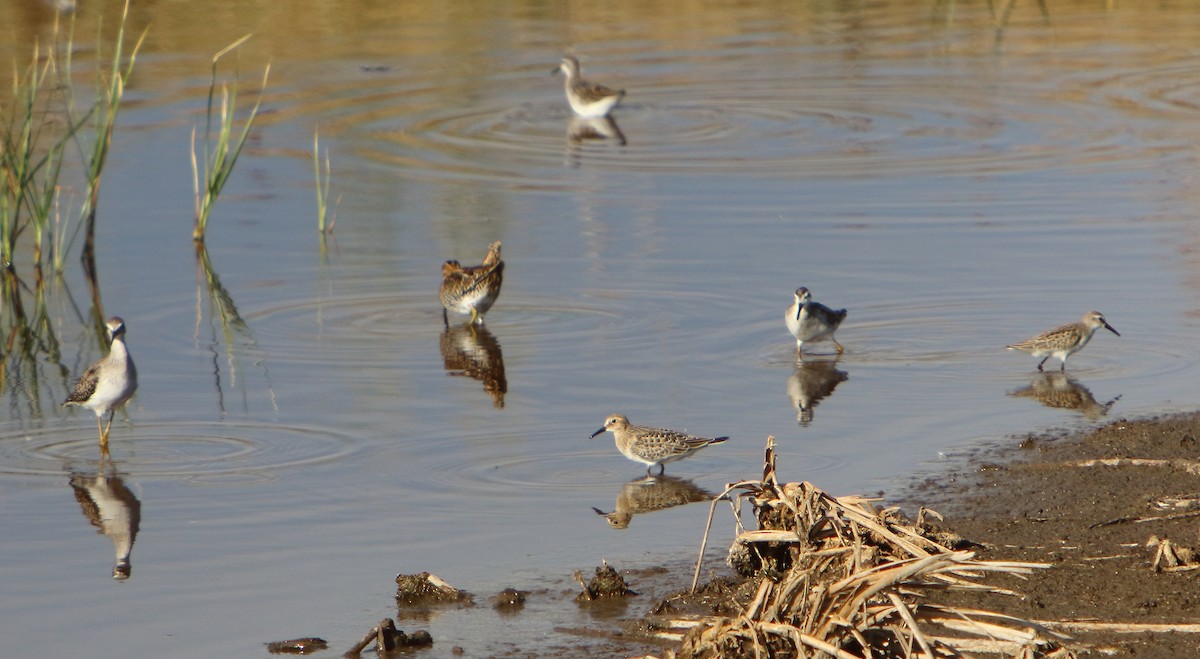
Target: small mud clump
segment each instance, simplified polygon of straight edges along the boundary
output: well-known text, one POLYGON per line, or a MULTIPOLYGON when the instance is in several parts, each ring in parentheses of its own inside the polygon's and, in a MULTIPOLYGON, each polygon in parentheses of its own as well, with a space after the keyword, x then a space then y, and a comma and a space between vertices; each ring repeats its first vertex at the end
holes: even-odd
POLYGON ((512 588, 506 588, 490 598, 494 609, 506 612, 514 612, 524 607, 525 601, 529 591, 523 591, 512 588))
POLYGON ((441 578, 426 572, 413 575, 398 574, 396 578, 397 588, 396 600, 399 605, 455 604, 465 604, 469 605, 473 603, 473 595, 452 586, 441 578))
POLYGON ((267 651, 273 654, 305 654, 327 649, 329 644, 324 640, 316 637, 301 638, 267 643, 267 651))
POLYGON ((585 583, 581 572, 577 571, 574 576, 584 589, 576 598, 577 602, 588 602, 603 599, 623 598, 637 595, 637 593, 629 589, 623 577, 610 565, 605 562, 595 569, 595 575, 590 582, 585 583))

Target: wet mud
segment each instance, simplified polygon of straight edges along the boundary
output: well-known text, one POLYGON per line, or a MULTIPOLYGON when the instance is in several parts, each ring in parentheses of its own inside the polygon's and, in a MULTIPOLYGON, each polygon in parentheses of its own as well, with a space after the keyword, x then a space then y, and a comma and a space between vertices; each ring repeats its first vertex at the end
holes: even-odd
MULTIPOLYGON (((1200 613, 1199 570, 1189 563, 1189 550, 1199 545, 1198 526, 1200 519, 1200 414, 1194 413, 1137 420, 1120 419, 1083 433, 1035 435, 1013 439, 1013 445, 974 458, 965 469, 928 478, 906 494, 905 509, 924 504, 944 514, 943 526, 981 545, 976 550, 983 559, 1043 562, 1053 566, 1023 579, 999 576, 995 583, 1021 593, 1023 597, 985 598, 990 609, 1041 622, 1076 639, 1072 647, 1083 656, 1195 657, 1200 651, 1200 631, 1195 624, 1200 613)), ((975 596, 961 593, 948 596, 947 603, 968 608, 985 604, 975 596)))

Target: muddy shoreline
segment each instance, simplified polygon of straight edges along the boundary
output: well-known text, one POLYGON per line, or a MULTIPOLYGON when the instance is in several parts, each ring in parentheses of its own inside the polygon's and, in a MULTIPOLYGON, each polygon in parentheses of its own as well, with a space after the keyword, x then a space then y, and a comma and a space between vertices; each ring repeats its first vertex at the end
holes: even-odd
MULTIPOLYGON (((987 582, 1018 592, 1020 596, 948 592, 940 603, 966 608, 991 610, 1042 623, 1074 639, 1064 645, 1081 656, 1111 656, 1195 657, 1200 651, 1200 629, 1195 629, 1200 606, 1199 571, 1182 564, 1168 569, 1166 557, 1158 556, 1155 540, 1169 539, 1187 559, 1189 548, 1200 547, 1200 412, 1135 419, 1116 419, 1086 431, 1045 433, 1011 438, 1011 443, 984 450, 958 468, 924 478, 901 492, 886 496, 881 506, 900 505, 905 514, 914 515, 922 505, 945 516, 938 526, 971 542, 980 559, 1045 563, 1052 567, 1025 577, 995 575, 987 582)), ((704 607, 720 609, 709 590, 704 607)), ((738 590, 727 585, 724 592, 732 599, 738 590)))
POLYGON ((1083 654, 1114 656, 1190 657, 1198 654, 1200 634, 1181 631, 1200 614, 1199 570, 1155 570, 1156 547, 1147 543, 1165 538, 1186 548, 1200 545, 1197 523, 1200 519, 1200 412, 1141 419, 1115 419, 1089 431, 1015 437, 1012 445, 974 458, 967 469, 922 481, 898 501, 907 510, 923 504, 945 515, 943 526, 980 545, 979 555, 986 559, 1043 562, 1052 566, 1025 579, 1001 578, 997 583, 1022 593, 1022 598, 975 597, 960 593, 946 599, 949 604, 990 609, 1041 622, 1076 639, 1070 646, 1083 654))

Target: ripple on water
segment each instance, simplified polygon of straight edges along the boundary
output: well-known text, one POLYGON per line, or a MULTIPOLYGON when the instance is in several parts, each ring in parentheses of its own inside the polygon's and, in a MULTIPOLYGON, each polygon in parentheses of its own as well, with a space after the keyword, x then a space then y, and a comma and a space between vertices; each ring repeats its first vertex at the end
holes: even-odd
MULTIPOLYGON (((143 478, 155 478, 207 484, 239 483, 274 480, 279 470, 305 467, 342 460, 358 451, 362 444, 359 438, 327 428, 247 422, 223 422, 219 424, 185 423, 138 423, 128 432, 118 420, 110 438, 111 461, 119 465, 122 471, 143 478)), ((94 462, 100 458, 96 436, 81 428, 65 433, 50 428, 24 433, 20 438, 0 442, 0 455, 4 456, 0 473, 14 475, 59 475, 82 462, 94 462)))
MULTIPOLYGON (((434 488, 448 489, 468 495, 510 497, 515 490, 530 496, 547 495, 573 496, 580 492, 613 486, 614 492, 627 482, 645 475, 645 466, 628 460, 616 450, 610 433, 589 440, 586 433, 567 437, 543 438, 544 442, 553 444, 554 450, 529 450, 494 452, 455 448, 464 443, 477 445, 490 440, 459 437, 445 440, 441 451, 424 451, 420 468, 412 470, 407 486, 424 491, 434 488)), ((692 480, 711 479, 714 467, 727 463, 728 457, 720 454, 723 445, 717 445, 684 461, 667 465, 668 475, 692 480)), ((788 446, 789 458, 804 463, 806 475, 837 471, 846 467, 849 461, 841 457, 810 453, 788 446)))
POLYGON ((1200 108, 1200 68, 1194 58, 1181 53, 1177 58, 1160 62, 1151 67, 1138 67, 1112 73, 1112 69, 1105 67, 1103 77, 1084 82, 1084 87, 1099 96, 1098 102, 1106 105, 1144 113, 1153 113, 1159 120, 1164 115, 1186 119, 1192 119, 1200 108))
MULTIPOLYGON (((1067 166, 1117 167, 1127 158, 1145 158, 1140 146, 1129 143, 1122 102, 1097 103, 1087 94, 1061 93, 1057 81, 1004 80, 1005 93, 995 94, 996 72, 926 70, 900 62, 876 72, 858 72, 858 77, 815 73, 810 76, 767 78, 726 77, 720 62, 688 79, 629 68, 629 97, 612 115, 621 137, 579 139, 559 93, 509 74, 484 83, 489 87, 469 104, 433 104, 404 118, 348 103, 338 124, 372 132, 363 155, 419 177, 485 179, 547 190, 580 180, 560 181, 564 153, 588 156, 589 166, 676 175, 681 171, 761 176, 816 177, 859 175, 915 176, 931 173, 969 175, 1030 172, 1067 166)), ((1161 90, 1137 101, 1178 108, 1188 104, 1189 89, 1164 83, 1161 90)), ((410 86, 419 93, 430 93, 413 81, 396 80, 392 96, 400 100, 410 86)), ((1120 80, 1094 84, 1120 87, 1120 80)))
MULTIPOLYGON (((380 343, 414 340, 430 344, 433 351, 437 348, 436 337, 445 330, 435 292, 408 293, 381 292, 324 299, 282 300, 255 310, 246 319, 254 324, 256 339, 272 346, 272 358, 310 364, 375 365, 380 361, 380 343), (311 349, 314 335, 323 342, 321 351, 311 349)), ((546 326, 554 326, 556 340, 572 341, 592 332, 598 323, 615 316, 615 312, 598 304, 581 303, 577 300, 561 300, 534 295, 523 295, 505 290, 500 305, 488 317, 487 328, 502 345, 508 339, 543 336, 546 326)), ((453 329, 463 327, 466 316, 450 318, 453 329)))

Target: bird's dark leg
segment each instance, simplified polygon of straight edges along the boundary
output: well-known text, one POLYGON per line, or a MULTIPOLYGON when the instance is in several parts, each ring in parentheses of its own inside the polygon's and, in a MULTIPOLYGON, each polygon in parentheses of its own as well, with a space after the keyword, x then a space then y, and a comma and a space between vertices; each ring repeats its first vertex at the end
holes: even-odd
POLYGON ((443 310, 443 318, 444 326, 447 330, 449 326, 448 321, 448 316, 447 311, 444 307, 443 310))
POLYGON ((665 473, 665 462, 664 464, 660 464, 660 470, 658 475, 662 477, 665 473))
POLYGON ((1043 372, 1043 366, 1045 362, 1049 359, 1049 356, 1045 358, 1038 364, 1037 369, 1039 372, 1043 372))

